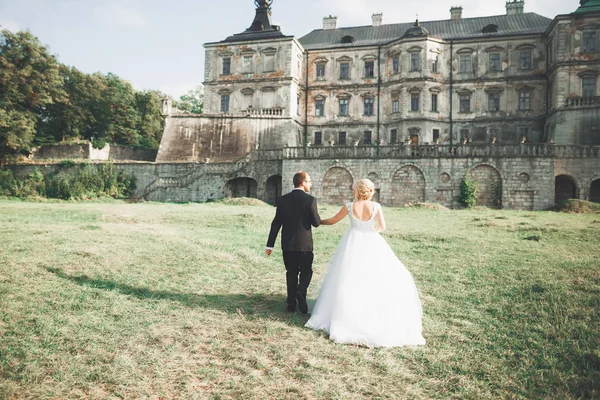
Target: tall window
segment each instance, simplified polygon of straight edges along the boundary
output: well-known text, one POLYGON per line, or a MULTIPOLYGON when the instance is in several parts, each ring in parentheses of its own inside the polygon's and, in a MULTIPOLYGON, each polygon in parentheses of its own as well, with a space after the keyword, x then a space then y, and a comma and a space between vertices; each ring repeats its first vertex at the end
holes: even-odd
POLYGON ((394 113, 398 113, 399 111, 399 98, 398 94, 394 94, 393 96, 392 94, 392 112, 394 113))
POLYGON ((528 137, 529 130, 528 127, 517 127, 517 132, 519 139, 527 139, 528 137))
POLYGON ((347 139, 346 141, 347 136, 346 132, 339 132, 338 135, 338 144, 341 145, 346 145, 347 141, 347 139))
POLYGON ((582 47, 584 52, 592 52, 596 50, 596 31, 584 31, 583 34, 583 40, 582 47))
POLYGON ((532 69, 532 55, 531 51, 521 51, 519 54, 519 69, 524 70, 528 70, 532 69))
POLYGON ((265 72, 275 71, 275 54, 265 54, 264 60, 265 64, 264 63, 265 68, 265 72))
POLYGON ((228 95, 221 95, 221 107, 220 109, 222 113, 226 113, 229 112, 229 108, 230 96, 228 95))
POLYGON ((314 135, 314 144, 317 145, 322 145, 322 132, 315 132, 314 135))
POLYGON ((472 58, 470 54, 466 55, 460 55, 459 62, 460 60, 460 72, 463 73, 471 73, 472 71, 472 58))
POLYGON ((350 71, 349 67, 349 63, 340 63, 340 78, 341 80, 345 80, 350 79, 350 76, 349 71, 350 71))
POLYGON ((374 99, 372 98, 365 98, 364 101, 364 116, 372 116, 373 114, 373 109, 374 99))
POLYGON ((315 102, 315 116, 324 116, 324 99, 317 99, 315 102))
POLYGON ((325 78, 325 64, 321 63, 320 64, 316 64, 316 80, 324 80, 325 78))
POLYGON ((415 72, 420 71, 420 53, 411 53, 411 72, 415 72))
POLYGON ((433 73, 437 73, 438 71, 438 59, 436 56, 436 59, 433 59, 432 62, 431 72, 433 73))
POLYGON ((469 138, 469 130, 467 129, 462 129, 460 130, 461 140, 464 142, 468 142, 469 138))
POLYGON ((396 144, 397 140, 397 129, 392 129, 390 132, 390 144, 396 144))
POLYGON ((419 111, 420 94, 418 93, 411 93, 411 111, 419 111))
POLYGON ((364 131, 363 139, 363 143, 366 144, 371 144, 372 142, 372 132, 370 131, 364 131))
POLYGON ((395 56, 394 56, 392 60, 392 64, 393 74, 395 74, 399 73, 399 67, 400 63, 399 56, 397 55, 395 56))
POLYGON ((582 78, 582 93, 583 97, 592 97, 596 96, 596 78, 594 77, 586 77, 582 78))
POLYGON ((472 110, 470 108, 471 98, 470 94, 462 94, 459 96, 460 106, 460 112, 463 113, 468 113, 472 110))
POLYGON ((253 96, 253 94, 251 93, 245 93, 243 94, 244 102, 244 109, 248 109, 252 108, 253 96))
POLYGON ((550 39, 548 43, 548 61, 551 65, 554 61, 554 40, 552 39, 550 39))
POLYGON ((500 53, 490 53, 489 56, 489 65, 488 70, 491 72, 500 72, 501 68, 500 53))
POLYGON ((230 75, 231 73, 231 58, 229 57, 225 57, 221 60, 223 61, 222 75, 230 75))
POLYGON ((438 95, 436 94, 432 94, 431 101, 431 111, 434 112, 438 112, 438 95))
POLYGON ((436 143, 440 138, 440 130, 438 129, 433 129, 433 142, 436 143))
POLYGON ((523 91, 519 93, 519 102, 518 109, 521 111, 526 111, 531 110, 531 92, 529 91, 523 91))
POLYGON ((339 115, 342 116, 348 116, 349 112, 348 113, 349 105, 349 100, 347 99, 340 99, 339 102, 339 115))
POLYGON ((365 78, 373 78, 374 76, 374 62, 372 61, 366 61, 365 64, 365 78))
POLYGON ((500 93, 498 92, 489 92, 488 95, 488 110, 491 112, 495 112, 500 110, 500 93))
POLYGON ((243 72, 246 73, 251 73, 252 71, 253 61, 253 57, 251 56, 244 56, 243 59, 243 72))

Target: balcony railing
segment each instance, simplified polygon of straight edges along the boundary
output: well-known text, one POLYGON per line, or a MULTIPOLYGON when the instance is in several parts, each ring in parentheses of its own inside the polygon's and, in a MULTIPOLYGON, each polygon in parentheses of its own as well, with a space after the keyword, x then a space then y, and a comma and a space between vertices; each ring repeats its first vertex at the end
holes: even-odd
POLYGON ((242 114, 244 114, 256 116, 282 116, 283 114, 283 109, 281 108, 249 108, 247 109, 242 111, 242 114))
POLYGON ((251 157, 255 160, 305 159, 363 159, 410 158, 414 159, 427 158, 472 158, 537 157, 584 158, 600 158, 600 146, 559 145, 543 143, 528 143, 524 144, 503 145, 497 144, 478 145, 474 144, 461 144, 450 147, 449 145, 393 145, 371 146, 326 146, 302 147, 287 147, 281 150, 256 150, 251 157))
POLYGON ((600 96, 595 96, 591 97, 579 97, 567 98, 566 101, 566 106, 569 107, 576 107, 591 106, 600 104, 600 96))

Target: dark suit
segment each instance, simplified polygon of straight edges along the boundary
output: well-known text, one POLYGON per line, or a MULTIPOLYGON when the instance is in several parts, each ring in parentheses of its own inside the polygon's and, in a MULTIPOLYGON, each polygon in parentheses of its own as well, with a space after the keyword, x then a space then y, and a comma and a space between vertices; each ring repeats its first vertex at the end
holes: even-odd
POLYGON ((311 226, 318 227, 321 221, 318 211, 316 199, 308 194, 303 190, 292 190, 291 192, 280 197, 277 202, 276 214, 272 222, 267 247, 274 247, 279 230, 283 227, 281 241, 284 263, 286 268, 287 294, 287 302, 289 306, 296 306, 296 292, 300 292, 306 297, 308 287, 312 276, 313 244, 311 226))

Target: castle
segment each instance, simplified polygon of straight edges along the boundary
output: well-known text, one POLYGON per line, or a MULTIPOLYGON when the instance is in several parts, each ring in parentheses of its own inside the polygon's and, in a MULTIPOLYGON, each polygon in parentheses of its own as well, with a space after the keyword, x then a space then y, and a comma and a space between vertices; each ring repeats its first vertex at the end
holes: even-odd
POLYGON ((204 115, 196 116, 173 113, 169 99, 162 104, 167 124, 157 156, 155 177, 148 176, 144 196, 156 200, 200 201, 229 196, 253 196, 271 202, 290 187, 293 172, 306 169, 315 181, 313 193, 323 203, 338 203, 350 200, 352 181, 367 176, 376 184, 376 199, 385 205, 398 206, 419 202, 437 202, 452 208, 458 205, 460 181, 467 175, 478 184, 478 205, 528 210, 545 209, 566 198, 581 198, 600 202, 600 102, 597 94, 600 69, 600 0, 583 0, 572 14, 556 16, 553 20, 524 11, 525 0, 507 1, 505 15, 463 19, 461 7, 451 7, 448 20, 384 24, 382 14, 373 14, 371 26, 338 28, 336 16, 324 17, 323 26, 300 38, 285 35, 271 20, 272 0, 256 0, 256 14, 249 28, 218 42, 205 43, 204 115))

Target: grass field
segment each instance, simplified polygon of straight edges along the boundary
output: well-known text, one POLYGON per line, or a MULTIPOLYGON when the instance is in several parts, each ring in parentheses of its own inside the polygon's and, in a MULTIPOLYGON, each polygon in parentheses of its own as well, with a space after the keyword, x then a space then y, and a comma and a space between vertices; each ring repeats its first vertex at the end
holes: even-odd
MULTIPOLYGON (((383 235, 411 272, 420 291, 424 312, 425 347, 374 349, 331 343, 324 334, 303 328, 308 317, 284 312, 285 277, 280 252, 267 259, 263 251, 274 210, 271 206, 218 203, 196 204, 130 204, 114 201, 84 203, 0 201, 0 398, 71 399, 168 398, 213 399, 356 399, 360 398, 467 399, 600 398, 600 214, 577 215, 552 212, 460 211, 385 208, 388 229, 383 235)), ((323 270, 348 222, 315 230, 315 279, 323 270)), ((339 207, 321 207, 322 217, 332 216, 339 207)))

